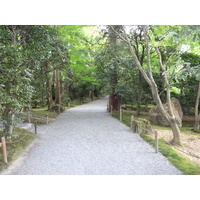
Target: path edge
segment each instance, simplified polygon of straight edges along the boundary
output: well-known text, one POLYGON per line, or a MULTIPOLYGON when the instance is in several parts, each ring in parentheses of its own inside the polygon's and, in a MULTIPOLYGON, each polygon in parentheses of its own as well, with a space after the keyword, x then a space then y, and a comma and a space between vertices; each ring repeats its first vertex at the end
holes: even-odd
POLYGON ((21 167, 24 161, 28 156, 30 152, 38 141, 40 139, 36 138, 25 148, 25 149, 17 159, 10 163, 8 167, 0 173, 0 175, 12 175, 13 172, 20 167, 21 167))

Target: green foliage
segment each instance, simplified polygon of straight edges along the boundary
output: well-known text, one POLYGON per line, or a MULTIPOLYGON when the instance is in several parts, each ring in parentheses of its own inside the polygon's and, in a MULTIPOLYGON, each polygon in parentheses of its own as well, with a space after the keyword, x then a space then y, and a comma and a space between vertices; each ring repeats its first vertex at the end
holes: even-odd
POLYGON ((182 67, 176 75, 176 80, 174 84, 175 86, 180 88, 181 92, 179 97, 181 100, 182 107, 184 112, 187 114, 191 113, 190 112, 190 109, 194 107, 196 98, 198 85, 198 81, 200 80, 200 56, 196 54, 192 53, 184 52, 186 53, 181 54, 181 57, 183 61, 182 63, 183 63, 182 67))
POLYGON ((69 26, 59 26, 58 28, 60 37, 66 42, 69 49, 70 64, 71 72, 70 77, 68 77, 68 81, 70 81, 71 85, 71 89, 69 95, 71 99, 78 99, 82 100, 88 96, 91 91, 97 96, 99 95, 99 81, 97 77, 95 72, 96 68, 94 61, 94 55, 97 50, 98 52, 98 46, 95 44, 98 39, 99 34, 98 30, 95 30, 93 26, 83 26, 71 25, 69 26))
MULTIPOLYGON (((120 99, 121 103, 138 104, 146 104, 153 103, 151 91, 143 78, 139 79, 140 74, 132 58, 128 53, 127 45, 115 34, 114 30, 122 34, 121 26, 100 26, 104 29, 100 29, 96 26, 78 25, 56 26, 33 25, 29 26, 25 25, 0 26, 0 116, 0 120, 8 107, 13 113, 19 113, 24 109, 28 109, 42 105, 47 105, 48 91, 53 98, 51 104, 54 104, 56 88, 55 77, 55 70, 58 69, 61 76, 61 92, 63 103, 67 103, 72 99, 77 99, 82 100, 92 95, 97 97, 103 94, 107 94, 116 93, 120 99), (141 93, 141 102, 139 103, 140 95, 141 93)), ((169 79, 173 96, 180 98, 183 106, 188 108, 194 106, 195 90, 196 80, 200 80, 200 74, 198 66, 199 57, 196 53, 199 42, 199 26, 170 26, 166 25, 162 26, 149 26, 151 53, 151 59, 153 75, 158 86, 159 93, 165 94, 165 85, 163 84, 162 75, 166 74, 169 79), (162 56, 163 62, 167 69, 164 73, 160 70, 158 58, 153 47, 159 47, 162 56), (184 46, 194 53, 193 54, 183 53, 184 46), (182 71, 182 81, 178 71, 182 71), (186 67, 190 62, 192 67, 186 67), (185 67, 180 70, 181 65, 185 67)), ((129 26, 128 30, 130 39, 139 59, 143 65, 144 70, 148 71, 146 62, 145 45, 142 26, 129 26)))
POLYGON ((7 123, 8 127, 14 123, 14 119, 11 119, 11 116, 15 115, 23 109, 30 109, 31 104, 39 102, 38 93, 39 95, 42 87, 44 94, 45 83, 48 79, 47 73, 44 69, 44 63, 48 62, 54 65, 59 65, 59 68, 68 65, 68 54, 66 46, 58 37, 58 34, 56 28, 52 26, 17 26, 13 25, 11 26, 1 26, 0 29, 1 33, 0 42, 0 71, 2 75, 0 77, 0 94, 1 116, 4 112, 4 118, 7 119, 7 123))
POLYGON ((7 118, 7 127, 17 122, 15 119, 10 120, 11 116, 19 113, 21 109, 25 107, 29 107, 29 103, 31 99, 32 95, 33 89, 30 84, 33 78, 31 69, 26 66, 31 62, 27 59, 27 51, 23 49, 23 48, 19 34, 20 29, 15 26, 1 26, 1 32, 2 34, 0 42, 0 59, 1 57, 0 66, 1 75, 0 78, 0 102, 1 106, 2 114, 4 113, 7 118))

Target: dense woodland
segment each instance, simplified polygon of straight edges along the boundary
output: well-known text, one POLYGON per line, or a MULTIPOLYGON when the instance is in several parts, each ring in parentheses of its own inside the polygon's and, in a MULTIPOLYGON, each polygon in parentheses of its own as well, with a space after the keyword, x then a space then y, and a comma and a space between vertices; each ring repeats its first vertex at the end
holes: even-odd
POLYGON ((136 115, 140 115, 142 106, 157 105, 161 114, 167 119, 173 131, 174 137, 172 142, 175 144, 181 144, 180 137, 181 132, 174 117, 173 110, 169 109, 169 114, 164 110, 162 105, 167 102, 170 108, 170 98, 175 97, 179 100, 184 114, 195 116, 194 130, 199 131, 200 111, 199 101, 200 97, 200 26, 184 25, 170 25, 142 26, 138 25, 126 26, 115 25, 99 26, 68 25, 64 26, 2 25, 0 28, 0 120, 5 120, 5 133, 12 135, 13 125, 19 121, 18 114, 28 111, 35 107, 44 106, 49 110, 60 108, 74 100, 83 100, 87 98, 93 99, 107 95, 109 95, 109 100, 108 111, 112 108, 117 111, 122 103, 136 106, 136 115))

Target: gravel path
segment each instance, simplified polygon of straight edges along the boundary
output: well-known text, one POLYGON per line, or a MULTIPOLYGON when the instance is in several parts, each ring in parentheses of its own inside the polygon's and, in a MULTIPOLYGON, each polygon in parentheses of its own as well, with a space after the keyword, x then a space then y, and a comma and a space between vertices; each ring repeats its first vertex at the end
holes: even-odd
POLYGON ((19 164, 13 164, 12 168, 4 172, 4 174, 23 175, 100 175, 177 175, 182 173, 169 163, 166 158, 159 153, 157 155, 154 149, 149 144, 142 140, 138 134, 131 132, 130 128, 121 123, 116 119, 111 117, 106 111, 107 98, 102 98, 104 99, 94 101, 87 104, 72 108, 59 115, 55 121, 48 125, 43 125, 38 127, 38 138, 32 148, 26 153, 21 161, 15 161, 19 164))

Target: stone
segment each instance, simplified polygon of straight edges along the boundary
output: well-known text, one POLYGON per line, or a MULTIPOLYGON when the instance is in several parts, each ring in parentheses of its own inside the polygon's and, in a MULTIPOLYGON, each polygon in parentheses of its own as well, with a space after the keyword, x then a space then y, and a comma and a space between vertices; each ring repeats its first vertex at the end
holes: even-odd
POLYGON ((59 113, 57 112, 59 112, 59 108, 60 108, 60 112, 64 112, 64 108, 60 105, 56 104, 58 105, 54 105, 50 110, 50 111, 55 112, 59 113))
MULTIPOLYGON (((158 112, 158 107, 156 106, 151 109, 150 110, 148 114, 149 121, 153 124, 160 125, 169 126, 169 122, 163 117, 161 115, 159 111, 158 112)), ((181 106, 179 100, 173 97, 171 99, 172 108, 177 122, 177 123, 179 127, 182 127, 182 122, 183 114, 181 106)), ((165 110, 169 113, 168 104, 166 103, 164 104, 163 105, 165 110)))

